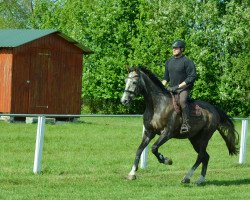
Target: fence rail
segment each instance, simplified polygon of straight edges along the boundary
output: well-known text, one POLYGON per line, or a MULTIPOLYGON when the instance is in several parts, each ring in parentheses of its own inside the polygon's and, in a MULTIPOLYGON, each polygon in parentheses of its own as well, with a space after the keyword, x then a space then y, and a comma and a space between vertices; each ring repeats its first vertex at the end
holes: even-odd
MULTIPOLYGON (((92 117, 141 117, 143 116, 138 114, 130 115, 123 115, 125 114, 117 115, 93 114, 75 115, 51 114, 8 114, 0 113, 0 118, 1 116, 18 117, 36 117, 38 118, 38 122, 36 139, 35 152, 34 161, 34 165, 33 170, 34 174, 38 174, 41 172, 42 154, 43 149, 45 124, 46 117, 49 118, 55 118, 59 117, 68 118, 92 117)), ((246 161, 247 142, 248 126, 248 122, 249 118, 233 118, 231 119, 237 120, 241 120, 242 122, 241 135, 240 148, 239 163, 243 165, 246 161)), ((146 168, 147 164, 148 151, 148 147, 146 147, 142 153, 140 167, 143 168, 141 169, 146 168)), ((143 134, 144 132, 144 127, 143 125, 142 132, 143 134)))

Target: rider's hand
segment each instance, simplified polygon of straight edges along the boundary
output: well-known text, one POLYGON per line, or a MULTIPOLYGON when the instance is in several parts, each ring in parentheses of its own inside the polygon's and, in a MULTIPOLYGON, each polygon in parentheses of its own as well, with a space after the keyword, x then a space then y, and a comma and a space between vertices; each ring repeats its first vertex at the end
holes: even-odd
POLYGON ((177 84, 176 86, 170 87, 167 89, 171 92, 176 92, 179 87, 177 84))
POLYGON ((166 80, 162 80, 162 83, 165 87, 167 83, 167 81, 166 80))

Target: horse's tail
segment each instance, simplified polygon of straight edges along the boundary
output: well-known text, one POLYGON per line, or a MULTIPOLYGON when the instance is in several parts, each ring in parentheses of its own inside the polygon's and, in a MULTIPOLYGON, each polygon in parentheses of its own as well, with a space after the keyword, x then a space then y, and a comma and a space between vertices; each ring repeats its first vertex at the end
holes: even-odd
POLYGON ((220 109, 216 107, 216 111, 217 110, 220 117, 220 121, 218 129, 219 132, 226 143, 229 153, 229 155, 237 155, 239 151, 238 147, 237 147, 239 140, 239 135, 237 131, 235 130, 235 126, 233 122, 225 112, 224 112, 220 109))

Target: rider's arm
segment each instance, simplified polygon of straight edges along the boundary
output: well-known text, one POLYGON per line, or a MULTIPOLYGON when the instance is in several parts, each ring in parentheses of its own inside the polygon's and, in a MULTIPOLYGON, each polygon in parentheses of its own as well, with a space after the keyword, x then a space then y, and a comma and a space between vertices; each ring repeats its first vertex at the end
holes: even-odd
POLYGON ((184 81, 186 84, 187 85, 193 84, 195 81, 197 77, 195 63, 194 65, 193 61, 189 60, 186 63, 186 69, 187 77, 184 81))
POLYGON ((170 80, 169 76, 168 65, 169 61, 166 61, 165 66, 165 71, 164 76, 162 82, 162 83, 165 87, 170 80))

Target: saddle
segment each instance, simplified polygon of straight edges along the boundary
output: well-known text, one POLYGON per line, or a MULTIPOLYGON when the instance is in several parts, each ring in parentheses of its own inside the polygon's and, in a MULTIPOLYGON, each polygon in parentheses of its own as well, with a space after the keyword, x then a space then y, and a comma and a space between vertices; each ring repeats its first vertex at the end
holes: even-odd
MULTIPOLYGON (((202 109, 193 99, 189 98, 188 97, 188 101, 187 103, 189 108, 190 114, 189 112, 190 116, 199 117, 202 115, 202 109)), ((180 100, 179 93, 175 94, 171 93, 173 104, 175 110, 177 114, 181 114, 181 108, 179 98, 180 100)))

